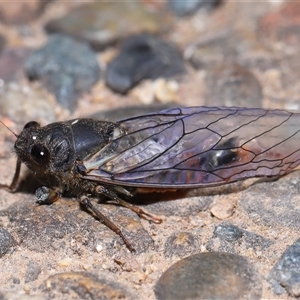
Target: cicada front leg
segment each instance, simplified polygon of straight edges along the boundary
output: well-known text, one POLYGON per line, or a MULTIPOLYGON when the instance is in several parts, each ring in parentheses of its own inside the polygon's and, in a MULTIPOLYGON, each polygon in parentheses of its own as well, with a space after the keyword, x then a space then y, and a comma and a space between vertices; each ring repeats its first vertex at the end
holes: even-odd
POLYGON ((62 193, 63 192, 58 189, 53 188, 49 188, 45 186, 41 186, 43 187, 38 188, 35 193, 37 199, 37 203, 40 204, 51 204, 55 202, 60 198, 61 198, 62 193))
POLYGON ((21 163, 22 163, 20 159, 18 159, 16 165, 15 173, 12 181, 10 185, 8 185, 0 184, 0 188, 6 189, 7 191, 11 192, 15 192, 18 186, 19 177, 21 168, 21 163))

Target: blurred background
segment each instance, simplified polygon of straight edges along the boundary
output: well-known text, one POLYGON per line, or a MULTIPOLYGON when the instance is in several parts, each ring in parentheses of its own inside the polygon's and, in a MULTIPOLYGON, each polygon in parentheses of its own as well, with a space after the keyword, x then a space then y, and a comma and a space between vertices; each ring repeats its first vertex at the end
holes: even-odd
MULTIPOLYGON (((128 106, 151 106, 144 111, 160 109, 171 106, 234 106, 299 109, 299 61, 298 56, 300 41, 299 35, 300 25, 299 19, 300 5, 296 2, 274 1, 253 1, 247 2, 214 0, 182 1, 175 0, 163 1, 148 0, 134 1, 37 1, 0 2, 0 113, 21 124, 33 119, 44 124, 76 116, 87 116, 103 110, 120 108, 128 106)), ((116 117, 127 118, 125 114, 116 117)))

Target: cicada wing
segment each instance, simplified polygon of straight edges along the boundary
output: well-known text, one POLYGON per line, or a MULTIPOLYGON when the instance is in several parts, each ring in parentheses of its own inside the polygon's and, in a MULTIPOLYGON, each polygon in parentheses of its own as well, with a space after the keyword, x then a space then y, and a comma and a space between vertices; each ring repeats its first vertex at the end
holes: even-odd
POLYGON ((259 176, 276 176, 286 173, 299 164, 300 155, 299 150, 299 115, 284 111, 276 110, 271 111, 262 109, 193 107, 166 110, 158 113, 136 117, 119 122, 125 134, 113 140, 105 147, 83 162, 87 172, 83 178, 128 186, 175 187, 180 188, 213 185, 259 176))

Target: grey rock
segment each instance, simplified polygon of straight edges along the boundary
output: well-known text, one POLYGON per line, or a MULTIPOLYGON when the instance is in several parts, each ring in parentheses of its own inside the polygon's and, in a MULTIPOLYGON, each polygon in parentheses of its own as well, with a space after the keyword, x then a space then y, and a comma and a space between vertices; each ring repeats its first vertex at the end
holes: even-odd
POLYGON ((197 250, 199 250, 199 240, 194 234, 187 232, 176 232, 171 235, 167 240, 165 244, 165 246, 164 253, 165 257, 181 256, 181 257, 189 255, 196 253, 197 250))
POLYGON ((27 283, 36 280, 41 272, 42 271, 40 265, 36 262, 32 260, 29 260, 26 271, 25 276, 25 283, 27 283))
POLYGON ((51 36, 45 46, 33 52, 26 62, 25 67, 26 72, 29 79, 34 80, 43 79, 48 90, 55 94, 58 102, 64 107, 72 111, 76 106, 76 102, 82 93, 89 91, 92 86, 97 82, 100 77, 100 69, 95 55, 88 44, 76 40, 70 37, 63 35, 56 34, 51 36))
POLYGON ((175 0, 169 0, 168 2, 171 9, 179 16, 183 16, 193 14, 198 8, 202 7, 211 8, 217 6, 220 2, 221 4, 221 0, 191 0, 187 1, 175 0))
POLYGON ((120 54, 108 64, 105 76, 106 84, 115 91, 121 93, 126 93, 131 88, 137 84, 143 79, 155 79, 161 77, 170 77, 184 73, 185 69, 184 62, 180 52, 173 46, 159 39, 149 35, 138 35, 130 38, 124 42, 120 54))
POLYGON ((240 256, 231 254, 214 252, 215 253, 201 253, 186 258, 176 263, 164 272, 156 284, 155 288, 155 292, 157 299, 170 299, 174 300, 178 299, 260 299, 262 291, 261 283, 252 265, 248 263, 246 259, 240 256))
POLYGON ((10 250, 13 245, 13 239, 11 235, 6 230, 1 227, 0 228, 0 258, 10 250))
POLYGON ((291 245, 282 255, 279 260, 273 268, 270 273, 269 278, 271 284, 272 284, 274 292, 277 294, 281 294, 285 293, 285 291, 289 293, 291 297, 300 297, 300 239, 299 239, 291 245))

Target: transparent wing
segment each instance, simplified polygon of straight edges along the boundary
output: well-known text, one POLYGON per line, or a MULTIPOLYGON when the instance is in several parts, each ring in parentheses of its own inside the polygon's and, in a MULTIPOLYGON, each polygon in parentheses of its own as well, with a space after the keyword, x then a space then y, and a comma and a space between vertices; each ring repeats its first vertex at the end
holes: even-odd
POLYGON ((245 178, 263 176, 277 176, 289 172, 300 163, 299 139, 300 135, 300 114, 294 114, 286 111, 239 108, 234 107, 228 108, 191 107, 165 110, 158 113, 136 117, 119 122, 126 134, 112 141, 100 151, 83 161, 87 174, 83 178, 127 186, 164 187, 183 188, 213 185, 240 180, 245 178))

